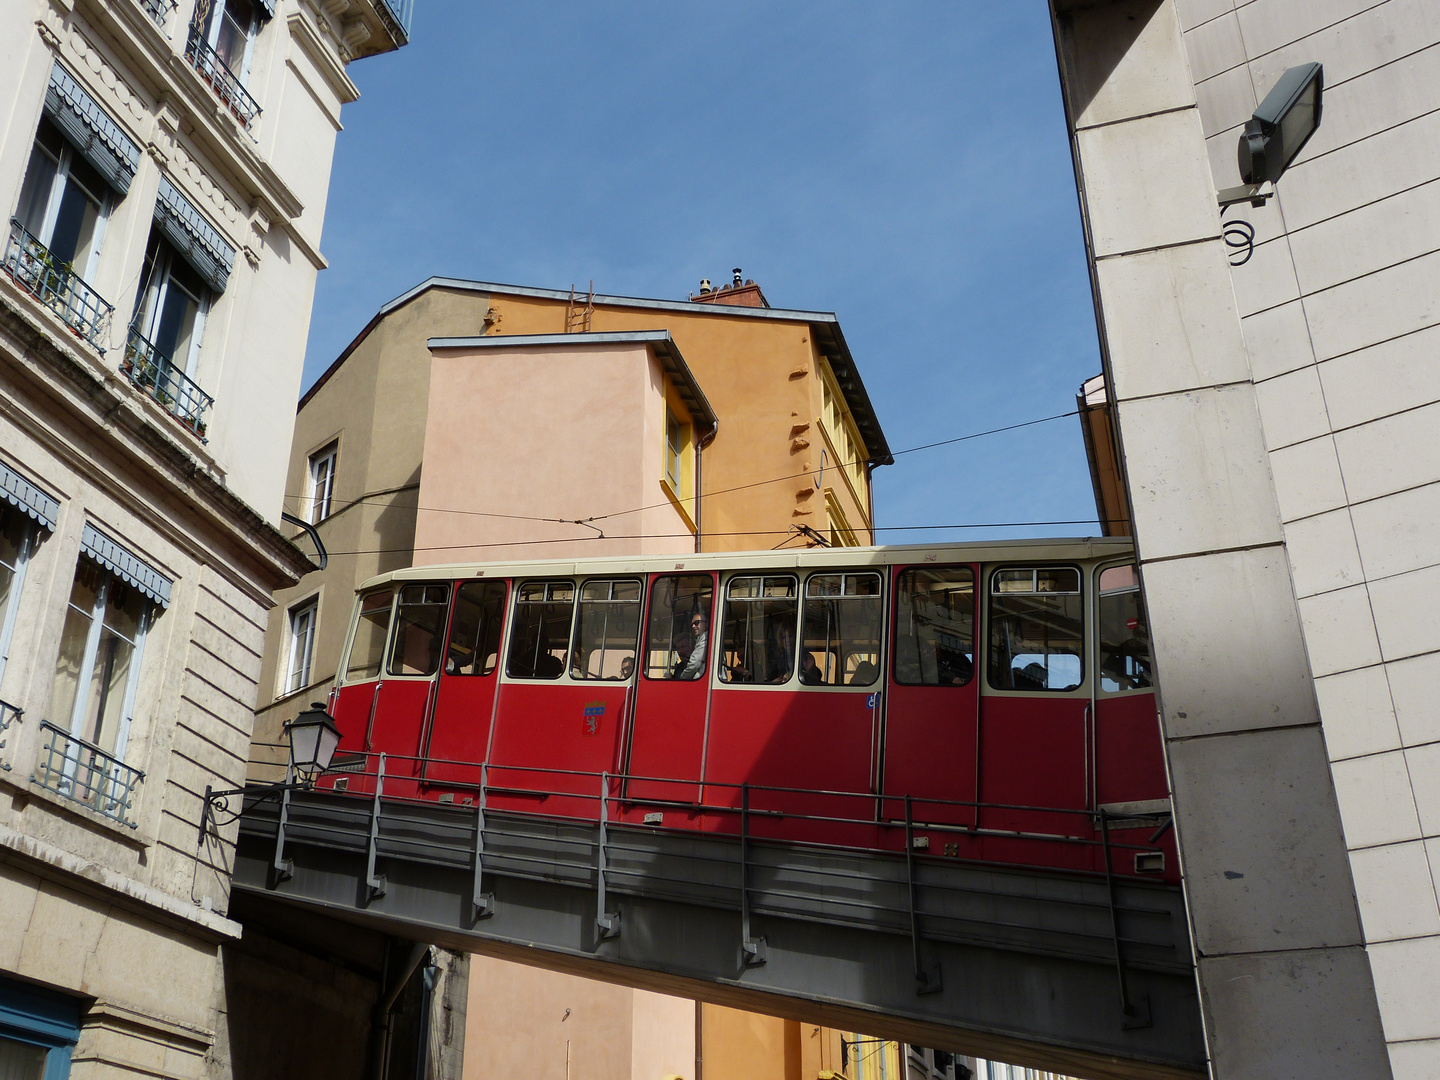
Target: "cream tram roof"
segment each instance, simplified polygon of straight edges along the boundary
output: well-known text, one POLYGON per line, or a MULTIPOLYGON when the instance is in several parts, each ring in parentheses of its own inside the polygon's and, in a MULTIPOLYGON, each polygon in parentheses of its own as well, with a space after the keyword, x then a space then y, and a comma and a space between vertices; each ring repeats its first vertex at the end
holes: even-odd
POLYGON ((843 568, 934 562, 1084 561, 1124 556, 1133 553, 1133 541, 1127 537, 1050 538, 934 544, 656 555, 614 556, 583 559, 437 564, 400 569, 374 577, 360 584, 360 592, 393 581, 444 581, 480 578, 534 578, 656 573, 695 570, 843 568))

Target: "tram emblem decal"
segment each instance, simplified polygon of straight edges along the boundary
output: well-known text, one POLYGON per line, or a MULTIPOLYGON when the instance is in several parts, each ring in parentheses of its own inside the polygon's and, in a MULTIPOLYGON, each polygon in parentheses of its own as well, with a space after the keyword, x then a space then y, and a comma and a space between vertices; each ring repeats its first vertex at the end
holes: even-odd
POLYGON ((598 734, 600 723, 604 716, 606 709, 606 705, 602 700, 586 703, 583 709, 583 722, 584 726, 583 733, 588 736, 598 734))

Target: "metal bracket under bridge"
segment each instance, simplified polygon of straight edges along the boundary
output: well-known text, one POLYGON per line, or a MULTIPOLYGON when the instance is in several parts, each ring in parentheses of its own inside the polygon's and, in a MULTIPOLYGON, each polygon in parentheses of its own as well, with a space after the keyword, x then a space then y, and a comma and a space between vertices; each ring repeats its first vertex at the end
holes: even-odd
POLYGON ((244 797, 233 880, 249 908, 276 912, 290 904, 396 936, 663 992, 1101 1080, 1200 1077, 1207 1064, 1181 888, 1127 877, 962 862, 917 850, 907 832, 904 853, 752 838, 748 790, 740 798, 738 835, 614 823, 616 776, 594 775, 598 813, 592 821, 486 809, 484 779, 471 806, 385 797, 383 759, 372 795, 302 789, 269 799, 260 785, 244 797))

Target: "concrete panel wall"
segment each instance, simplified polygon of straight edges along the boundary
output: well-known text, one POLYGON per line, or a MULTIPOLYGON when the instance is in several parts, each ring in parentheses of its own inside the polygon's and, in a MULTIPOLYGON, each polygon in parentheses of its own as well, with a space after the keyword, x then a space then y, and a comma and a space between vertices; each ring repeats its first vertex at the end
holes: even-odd
MULTIPOLYGON (((1380 1021, 1386 998, 1372 982, 1346 844, 1351 822, 1331 770, 1313 676, 1344 669, 1367 647, 1351 633, 1356 605, 1343 586, 1319 607, 1297 597, 1296 576, 1315 583, 1354 582, 1356 561, 1312 554, 1342 531, 1331 520, 1310 531, 1312 551, 1290 564, 1288 522, 1333 512, 1348 502, 1337 452, 1317 409, 1317 378, 1299 376, 1313 333, 1284 240, 1262 245, 1232 279, 1215 190, 1239 181, 1219 150, 1255 107, 1233 72, 1260 40, 1273 51, 1348 16, 1364 4, 1123 0, 1102 4, 1056 3, 1056 24, 1107 370, 1127 476, 1162 695, 1162 714, 1213 1074, 1217 1077, 1381 1076, 1390 1068, 1380 1021)), ((1355 315, 1336 318, 1324 332, 1333 348, 1363 332, 1355 315)))

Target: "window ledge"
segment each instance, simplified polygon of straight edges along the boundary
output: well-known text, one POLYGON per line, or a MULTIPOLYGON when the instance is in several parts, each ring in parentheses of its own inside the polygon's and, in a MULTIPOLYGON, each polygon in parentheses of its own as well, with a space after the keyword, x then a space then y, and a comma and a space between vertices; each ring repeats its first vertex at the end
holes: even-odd
POLYGON ((659 482, 662 489, 674 508, 680 515, 684 524, 692 534, 698 532, 697 527, 691 514, 685 507, 685 500, 681 499, 672 486, 667 478, 662 477, 659 482))
POLYGON ((140 852, 155 845, 153 838, 143 835, 138 827, 133 828, 111 817, 93 810, 80 803, 53 792, 27 776, 21 777, 12 771, 3 781, 16 791, 16 808, 20 810, 23 801, 42 804, 45 810, 72 819, 75 823, 97 828, 119 843, 140 852))

